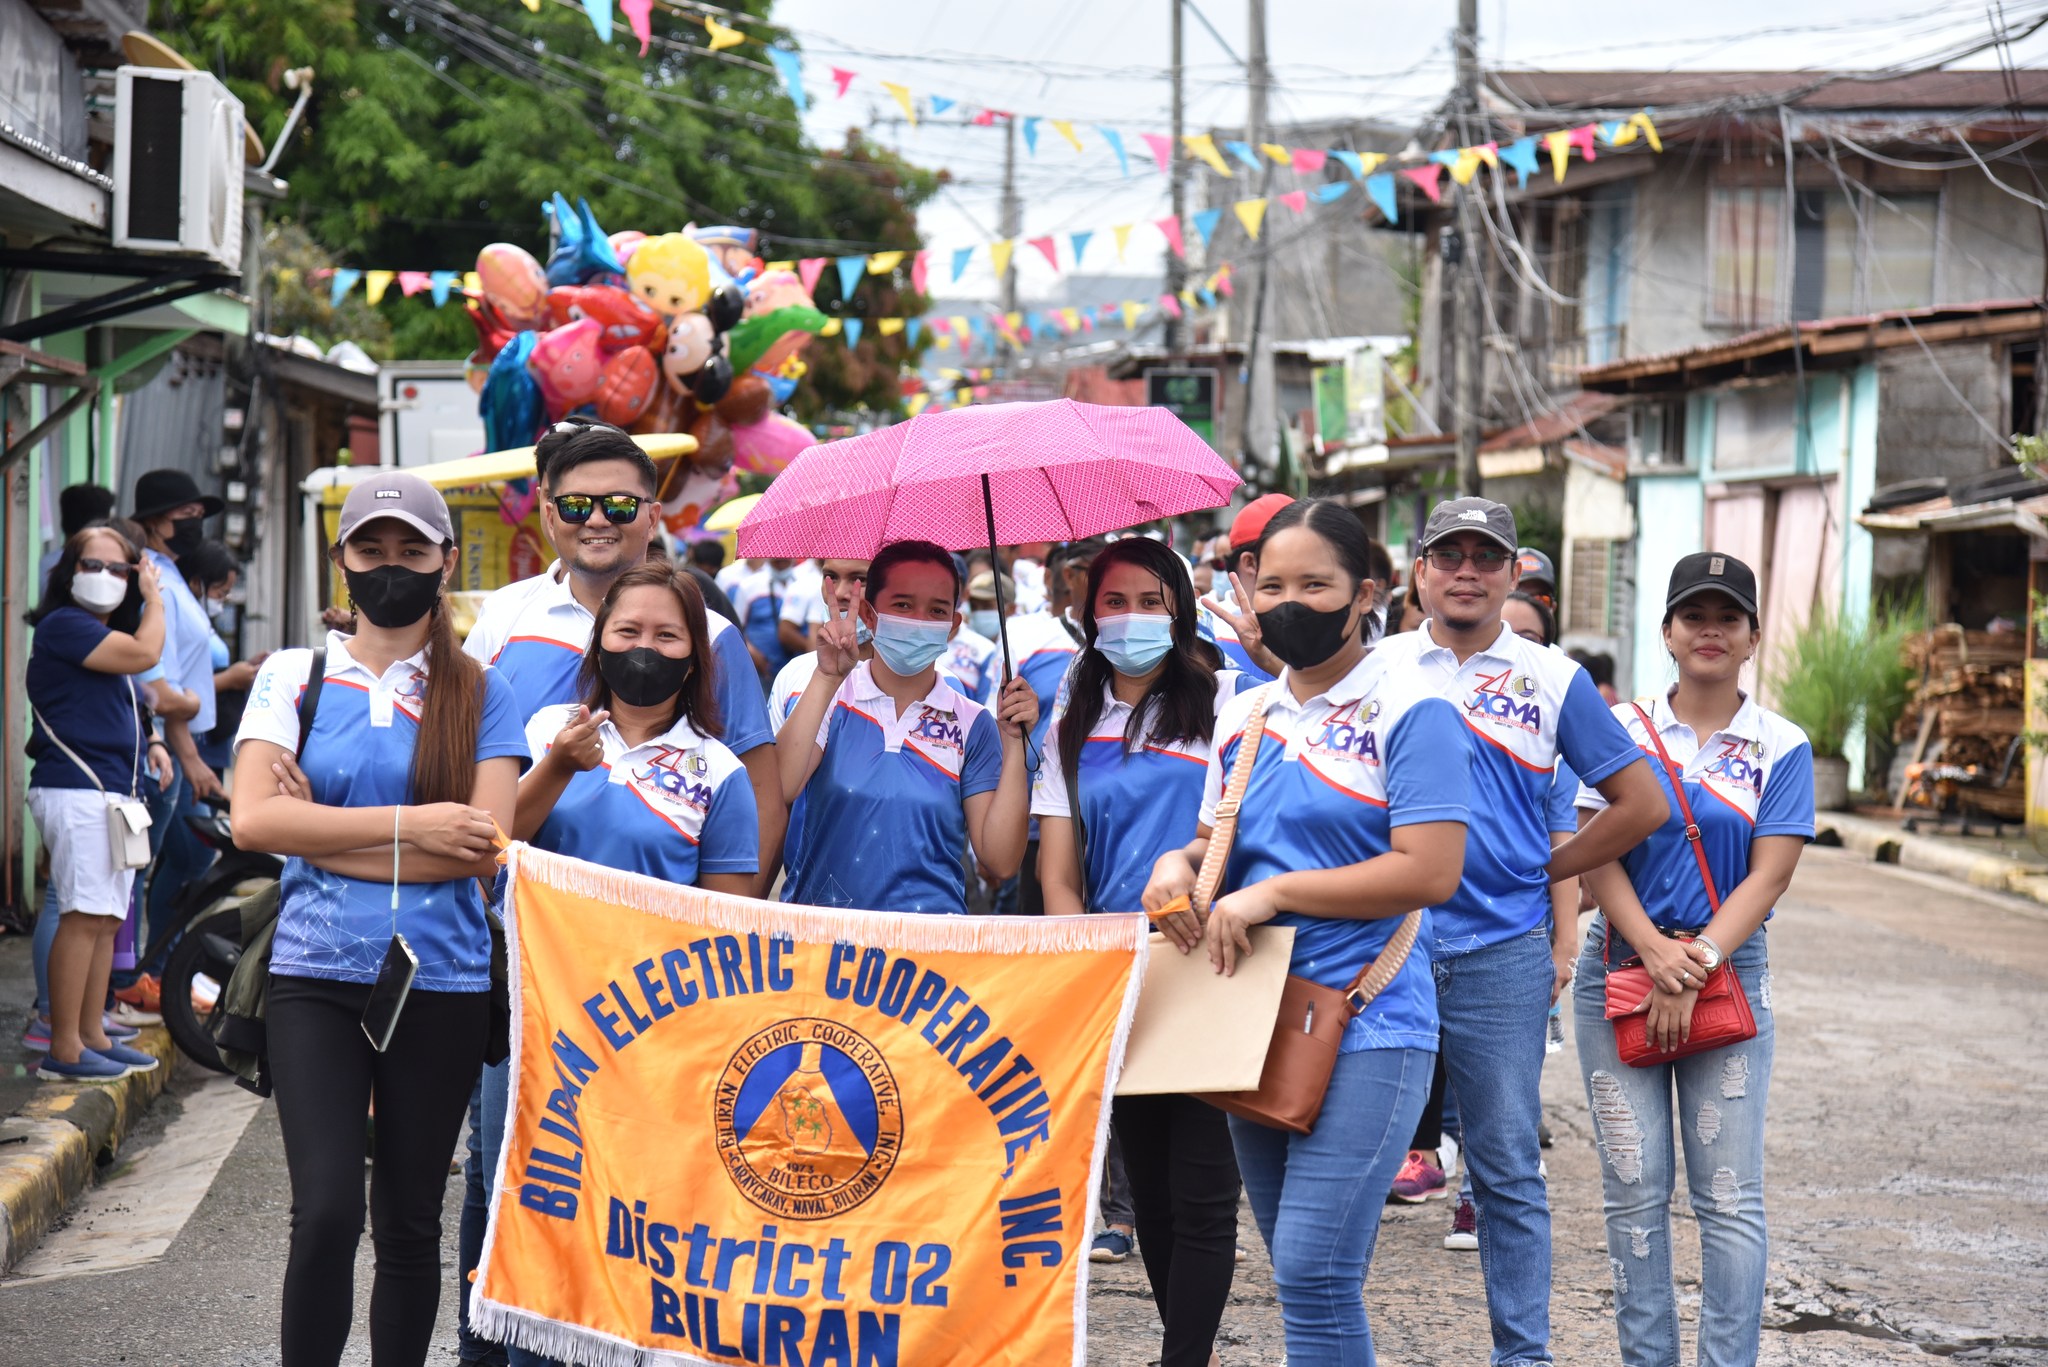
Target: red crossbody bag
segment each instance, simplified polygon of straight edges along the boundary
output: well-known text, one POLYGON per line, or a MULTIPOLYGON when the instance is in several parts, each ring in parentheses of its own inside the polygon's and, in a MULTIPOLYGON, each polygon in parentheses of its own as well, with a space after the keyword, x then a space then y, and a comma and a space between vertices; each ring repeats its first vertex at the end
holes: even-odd
MULTIPOLYGON (((1648 1008, 1656 988, 1639 960, 1608 972, 1605 990, 1605 1015, 1614 1025, 1618 1053, 1623 1062, 1635 1067, 1651 1066, 1755 1038, 1757 1028, 1744 988, 1726 958, 1707 977, 1698 994, 1687 1038, 1667 1051, 1650 1044, 1647 1031, 1648 1008)), ((1634 707, 1667 773, 1685 824, 1685 835, 1696 862, 1711 909, 1717 913, 1722 905, 1703 847, 1701 833, 1686 796, 1681 769, 1671 759, 1649 714, 1638 704, 1634 707)), ((1611 946, 1611 922, 1606 927, 1606 943, 1611 946)))

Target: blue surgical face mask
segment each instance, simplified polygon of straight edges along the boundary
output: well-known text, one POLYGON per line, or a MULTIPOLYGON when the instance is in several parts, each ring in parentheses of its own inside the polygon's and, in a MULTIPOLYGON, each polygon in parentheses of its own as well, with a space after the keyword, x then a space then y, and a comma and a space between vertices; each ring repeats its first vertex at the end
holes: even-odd
POLYGON ((947 647, 954 624, 949 619, 925 620, 878 614, 874 631, 873 643, 876 654, 891 672, 906 678, 914 677, 933 665, 947 647))
POLYGON ((856 641, 858 647, 866 647, 874 641, 874 632, 864 621, 856 619, 856 641))
POLYGON ((1173 647, 1173 619, 1167 615, 1130 613, 1097 618, 1095 646, 1119 673, 1132 676, 1143 675, 1153 669, 1173 647))
POLYGON ((1000 617, 995 609, 973 609, 969 615, 969 623, 972 629, 981 635, 992 640, 996 639, 1000 626, 1000 617))

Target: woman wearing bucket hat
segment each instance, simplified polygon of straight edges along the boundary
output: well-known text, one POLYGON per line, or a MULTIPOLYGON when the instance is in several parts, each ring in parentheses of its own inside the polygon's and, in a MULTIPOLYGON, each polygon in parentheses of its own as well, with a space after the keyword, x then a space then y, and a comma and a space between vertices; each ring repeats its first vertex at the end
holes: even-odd
POLYGON ((353 1318, 354 1259, 364 1220, 365 1118, 374 1100, 377 1117, 369 1215, 377 1256, 371 1319, 372 1354, 380 1365, 424 1362, 441 1289, 441 1210, 449 1160, 484 1056, 490 1007, 491 936, 477 880, 494 874, 494 830, 512 826, 517 782, 530 753, 508 683, 461 652, 443 597, 458 556, 444 499, 415 474, 385 469, 356 484, 343 505, 332 557, 346 579, 361 624, 354 637, 329 632, 313 726, 300 754, 297 710, 317 653, 299 648, 272 655, 257 676, 237 739, 233 819, 238 844, 288 855, 271 965, 267 1018, 270 1061, 293 1193, 291 1250, 284 1277, 281 1360, 287 1367, 338 1362, 353 1318), (380 976, 402 978, 407 959, 415 966, 392 1020, 380 976))
MULTIPOLYGON (((1622 1358, 1630 1362, 1676 1362, 1681 1348, 1670 1235, 1675 1139, 1682 1147, 1703 1256, 1697 1354, 1704 1367, 1757 1361, 1768 1252, 1763 1202, 1764 1120, 1775 1042, 1765 927, 1815 829, 1811 747, 1802 730, 1743 693, 1739 676, 1760 642, 1755 575, 1736 557, 1705 551, 1680 560, 1670 580, 1662 632, 1679 677, 1662 695, 1612 709, 1651 762, 1671 807, 1669 818, 1623 858, 1585 874, 1601 910, 1589 927, 1577 972, 1575 1015, 1579 1053, 1603 1160, 1604 1208, 1622 1358), (1623 1059, 1619 1027, 1639 1021, 1636 1011, 1617 1015, 1609 977, 1627 967, 1648 978, 1647 1021, 1635 1026, 1652 1052, 1623 1059), (1728 988, 1748 1004, 1754 1034, 1731 1029, 1719 1047, 1698 1047, 1711 1035, 1695 1032, 1729 1004, 1728 988)), ((1597 790, 1582 786, 1578 801, 1584 820, 1606 803, 1597 790)))

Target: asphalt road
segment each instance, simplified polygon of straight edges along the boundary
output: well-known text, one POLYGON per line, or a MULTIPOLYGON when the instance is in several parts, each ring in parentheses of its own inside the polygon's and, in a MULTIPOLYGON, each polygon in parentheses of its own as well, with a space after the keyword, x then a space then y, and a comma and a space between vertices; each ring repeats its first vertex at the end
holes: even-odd
MULTIPOLYGON (((1763 1362, 1831 1365, 1952 1358, 1988 1364, 2048 1364, 2048 1151, 2038 1128, 2048 1109, 2048 918, 2038 906, 1812 850, 1771 932, 1778 1047, 1768 1153, 1773 1275, 1763 1362)), ((285 1252, 288 1190, 273 1107, 241 1105, 239 1095, 184 1071, 99 1187, 21 1271, 41 1276, 0 1284, 0 1367, 65 1367, 125 1363, 222 1367, 274 1363, 278 1289, 285 1252)), ((1444 1252, 1445 1202, 1389 1212, 1366 1297, 1382 1362, 1484 1362, 1487 1327, 1476 1255, 1444 1252)), ((1547 1109, 1556 1144, 1548 1156, 1555 1227, 1554 1345, 1561 1363, 1614 1363, 1609 1272, 1600 1229, 1596 1159, 1576 1058, 1569 1043, 1545 1073, 1547 1109)), ((1097 1270, 1091 1295, 1091 1363, 1140 1365, 1155 1360, 1156 1325, 1137 1260, 1097 1270)), ((1261 1251, 1246 1219, 1247 1259, 1224 1323, 1225 1364, 1281 1362, 1279 1319, 1261 1251)), ((1697 1303, 1697 1241, 1683 1195, 1675 1208, 1687 1329, 1697 1303)), ((358 1335, 345 1362, 367 1363, 368 1240, 358 1262, 358 1335)), ((454 1362, 452 1265, 433 1362, 454 1362)), ((460 1184, 450 1179, 448 1255, 460 1184)))

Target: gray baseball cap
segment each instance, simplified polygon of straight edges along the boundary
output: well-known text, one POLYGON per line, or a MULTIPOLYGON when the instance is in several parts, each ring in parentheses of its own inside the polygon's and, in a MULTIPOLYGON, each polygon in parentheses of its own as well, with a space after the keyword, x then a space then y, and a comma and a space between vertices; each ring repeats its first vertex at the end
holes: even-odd
POLYGON ((442 545, 455 542, 450 513, 441 492, 417 475, 400 469, 379 469, 351 487, 339 515, 336 545, 344 543, 366 522, 390 517, 406 524, 442 545))
POLYGON ((1518 551, 1517 529, 1512 511, 1503 504, 1478 497, 1461 497, 1438 503, 1428 517, 1419 546, 1425 550, 1441 539, 1458 532, 1473 532, 1494 540, 1512 556, 1518 551))

